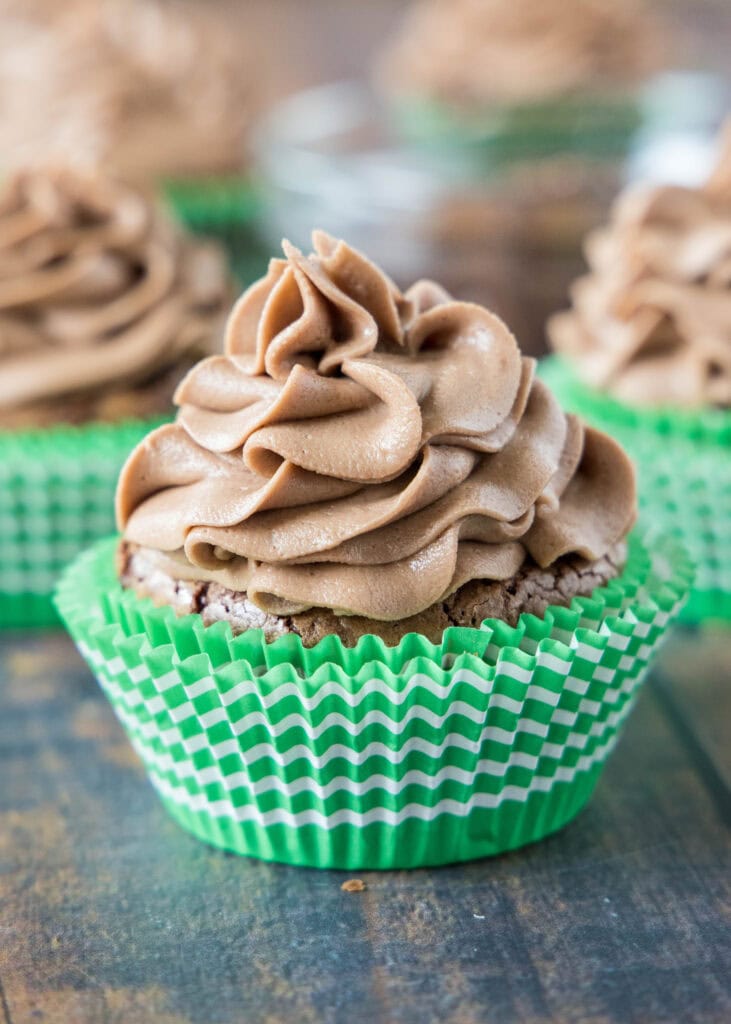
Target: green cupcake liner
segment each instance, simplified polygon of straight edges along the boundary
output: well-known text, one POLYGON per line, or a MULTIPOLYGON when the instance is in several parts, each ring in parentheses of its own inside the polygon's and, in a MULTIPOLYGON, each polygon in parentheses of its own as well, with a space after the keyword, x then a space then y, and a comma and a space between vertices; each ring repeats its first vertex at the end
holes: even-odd
POLYGON ((60 426, 45 430, 0 433, 0 628, 53 625, 59 620, 51 597, 61 570, 91 543, 114 530, 114 494, 118 475, 130 449, 163 419, 109 424, 93 423, 77 427, 60 426))
POLYGON ((393 649, 371 635, 350 650, 332 637, 307 650, 294 635, 267 644, 259 630, 233 637, 227 622, 204 628, 199 616, 180 617, 119 587, 112 568, 116 539, 105 540, 81 556, 64 574, 57 591, 57 606, 74 640, 110 700, 165 807, 182 826, 204 841, 241 854, 307 866, 380 869, 440 864, 491 855, 537 840, 563 826, 584 806, 631 707, 649 661, 686 596, 693 570, 675 543, 660 540, 652 551, 635 535, 624 574, 589 598, 575 598, 571 608, 550 607, 542 618, 524 614, 515 628, 489 619, 478 629, 448 629, 437 646, 412 633, 393 649))
POLYGON ((242 287, 250 284, 265 272, 270 254, 255 230, 260 207, 260 191, 254 182, 241 174, 227 177, 171 180, 163 184, 163 192, 177 217, 193 232, 217 239, 225 248, 234 274, 242 287))
POLYGON ((455 107, 431 99, 407 98, 394 102, 391 108, 392 117, 405 136, 418 144, 459 149, 471 154, 493 169, 508 168, 515 163, 571 155, 591 160, 622 159, 627 153, 642 120, 640 105, 633 97, 583 96, 528 104, 462 111, 455 107))
POLYGON ((565 360, 554 356, 542 361, 539 372, 565 407, 616 437, 625 447, 637 464, 641 520, 680 539, 697 568, 695 585, 683 614, 684 621, 695 622, 710 619, 731 620, 731 411, 710 409, 693 412, 666 408, 637 408, 628 406, 582 383, 565 360))

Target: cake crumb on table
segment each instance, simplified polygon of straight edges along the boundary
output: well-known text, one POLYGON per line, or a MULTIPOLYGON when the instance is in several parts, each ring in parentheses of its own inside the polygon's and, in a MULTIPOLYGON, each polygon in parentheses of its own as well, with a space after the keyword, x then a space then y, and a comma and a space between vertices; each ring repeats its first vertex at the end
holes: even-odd
POLYGON ((354 878, 342 882, 341 890, 348 893, 358 893, 366 890, 366 884, 362 879, 354 878))

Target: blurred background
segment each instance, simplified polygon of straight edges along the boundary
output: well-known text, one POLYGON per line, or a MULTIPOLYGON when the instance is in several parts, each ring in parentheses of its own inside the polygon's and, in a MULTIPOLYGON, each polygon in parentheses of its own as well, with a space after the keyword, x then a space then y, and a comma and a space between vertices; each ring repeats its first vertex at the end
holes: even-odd
POLYGON ((223 239, 241 285, 262 274, 282 235, 305 247, 312 228, 321 227, 363 249, 404 287, 422 275, 439 279, 455 295, 485 302, 506 318, 526 352, 542 352, 545 316, 565 304, 568 285, 582 269, 581 242, 587 231, 603 219, 616 192, 628 180, 700 181, 712 163, 715 134, 729 106, 731 7, 727 0, 658 0, 644 5, 632 0, 416 0, 306 0, 0 0, 0 170, 53 161, 99 164, 128 179, 165 191, 181 219, 194 229, 223 239))
MULTIPOLYGON (((382 49, 398 29, 405 13, 414 5, 412 0, 349 0, 268 0, 199 0, 199 4, 235 12, 251 25, 255 35, 266 40, 266 61, 271 60, 272 78, 268 86, 268 99, 272 100, 295 88, 302 88, 342 78, 367 78, 382 49)), ((674 62, 679 67, 731 75, 731 5, 725 0, 655 0, 649 6, 667 20, 673 34, 680 44, 674 62)), ((559 6, 539 0, 533 0, 537 8, 559 6)), ((577 7, 577 0, 566 0, 565 7, 577 7)), ((456 12, 461 5, 458 0, 453 5, 456 12)))

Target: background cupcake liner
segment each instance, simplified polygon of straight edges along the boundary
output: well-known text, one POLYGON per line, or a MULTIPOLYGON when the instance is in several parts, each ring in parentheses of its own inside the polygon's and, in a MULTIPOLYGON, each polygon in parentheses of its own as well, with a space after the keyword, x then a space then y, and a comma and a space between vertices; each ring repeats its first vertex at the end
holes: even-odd
POLYGON ((688 622, 712 618, 731 621, 731 411, 710 409, 694 412, 681 410, 632 408, 583 384, 564 360, 554 356, 541 362, 540 372, 564 406, 617 438, 626 448, 637 464, 641 517, 646 523, 671 534, 681 540, 696 566, 695 585, 682 617, 688 622))
POLYGON ((109 424, 93 423, 81 426, 59 426, 46 430, 0 433, 0 627, 46 626, 58 621, 51 594, 60 572, 85 547, 114 530, 114 495, 118 474, 131 448, 162 419, 109 424))
POLYGON ((200 839, 242 854, 307 866, 376 869, 445 863, 499 853, 535 840, 563 826, 585 804, 635 698, 648 661, 683 601, 693 571, 676 546, 663 542, 651 554, 636 536, 622 577, 568 608, 550 608, 542 619, 524 614, 516 628, 490 619, 479 629, 448 629, 438 646, 413 633, 392 649, 371 635, 349 650, 333 637, 308 650, 292 635, 267 644, 258 630, 234 638, 227 623, 204 628, 198 615, 177 619, 170 608, 157 608, 118 586, 113 566, 115 540, 100 542, 65 572, 55 598, 70 633, 104 689, 169 813, 200 839))
POLYGON ((194 233, 217 239, 225 248, 234 274, 240 286, 245 286, 264 274, 271 254, 255 230, 260 206, 259 190, 251 180, 241 174, 226 177, 197 179, 177 179, 166 182, 163 190, 169 204, 182 223, 194 233))
POLYGON ((461 146, 483 160, 488 169, 508 168, 514 162, 561 156, 583 157, 591 160, 621 158, 628 152, 633 137, 641 124, 642 116, 639 101, 631 96, 607 96, 556 99, 511 106, 462 111, 450 105, 427 99, 404 99, 393 103, 392 114, 407 138, 423 144, 461 146))

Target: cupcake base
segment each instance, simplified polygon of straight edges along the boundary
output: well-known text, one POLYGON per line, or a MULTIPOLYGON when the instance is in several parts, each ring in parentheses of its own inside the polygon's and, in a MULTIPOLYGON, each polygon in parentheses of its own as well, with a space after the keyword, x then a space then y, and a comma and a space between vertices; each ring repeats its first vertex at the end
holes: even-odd
POLYGON ((157 553, 123 541, 116 560, 121 584, 159 605, 170 605, 178 615, 200 614, 205 627, 224 620, 229 624, 234 635, 260 628, 268 641, 289 634, 300 636, 303 646, 310 648, 329 636, 337 636, 346 647, 354 647, 363 636, 375 635, 389 645, 395 645, 408 633, 417 633, 436 643, 440 641, 445 629, 452 627, 478 627, 486 618, 496 618, 514 627, 523 613, 542 615, 549 605, 568 606, 575 596, 587 596, 620 574, 626 555, 626 545, 621 544, 601 559, 590 561, 578 556, 567 556, 548 569, 542 569, 533 563, 522 568, 516 576, 506 581, 470 581, 448 598, 407 619, 391 622, 337 614, 327 609, 313 609, 292 616, 278 616, 265 613, 248 601, 245 595, 213 583, 181 579, 169 572, 157 553))
POLYGON ((637 536, 630 538, 628 561, 620 577, 566 607, 549 607, 542 618, 524 614, 515 627, 490 619, 477 628, 449 628, 438 645, 411 633, 394 648, 369 635, 350 650, 333 636, 308 649, 292 634, 268 643, 258 629, 234 637, 227 622, 204 628, 200 614, 181 618, 120 586, 115 574, 115 538, 97 545, 67 569, 57 591, 57 606, 72 636, 110 700, 161 799, 174 818, 201 839, 234 852, 298 865, 372 869, 425 866, 496 854, 536 840, 562 827, 584 806, 633 703, 651 657, 683 603, 693 572, 673 544, 657 543, 650 553, 637 536))

